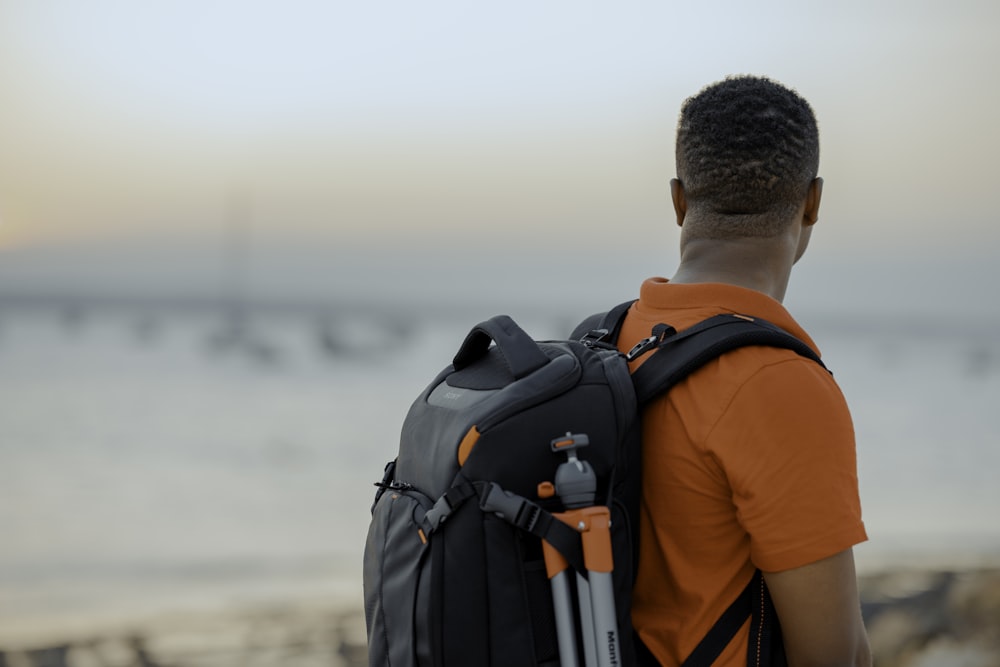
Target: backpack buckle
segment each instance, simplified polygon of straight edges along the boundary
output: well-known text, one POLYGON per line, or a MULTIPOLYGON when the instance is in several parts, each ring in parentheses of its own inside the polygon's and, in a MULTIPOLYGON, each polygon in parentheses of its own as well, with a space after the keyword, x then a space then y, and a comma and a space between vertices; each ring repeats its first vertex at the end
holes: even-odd
POLYGON ((629 351, 626 355, 626 359, 629 363, 649 351, 657 347, 667 338, 675 334, 676 330, 670 326, 662 323, 654 326, 652 330, 652 335, 640 341, 634 346, 629 351))
POLYGON ((453 508, 446 495, 442 495, 435 503, 431 509, 426 512, 422 522, 424 526, 428 530, 427 534, 436 531, 441 524, 452 514, 453 508))
POLYGON ((650 336, 641 340, 628 351, 625 356, 627 361, 631 362, 635 359, 659 344, 659 337, 655 336, 650 336))
POLYGON ((440 497, 419 521, 427 536, 436 531, 445 520, 469 498, 477 494, 474 486, 466 483, 453 487, 440 497))
POLYGON ((596 329, 593 329, 588 332, 578 341, 588 347, 592 347, 597 344, 605 341, 611 332, 605 328, 600 328, 596 329))
POLYGON ((491 512, 515 526, 530 533, 534 528, 541 514, 541 507, 523 497, 503 489, 497 483, 490 483, 488 490, 480 500, 480 508, 486 512, 491 512))

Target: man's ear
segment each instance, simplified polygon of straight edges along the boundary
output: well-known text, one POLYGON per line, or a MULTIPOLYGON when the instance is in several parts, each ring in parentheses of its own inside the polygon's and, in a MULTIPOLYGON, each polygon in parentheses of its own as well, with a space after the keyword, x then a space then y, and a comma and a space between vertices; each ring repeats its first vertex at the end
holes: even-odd
POLYGON ((823 178, 817 177, 810 184, 808 188, 803 215, 803 224, 810 226, 815 224, 818 220, 818 213, 822 196, 823 182, 823 178))
POLYGON ((675 211, 678 226, 683 226, 685 216, 687 207, 686 198, 682 182, 675 178, 670 181, 671 194, 675 211))

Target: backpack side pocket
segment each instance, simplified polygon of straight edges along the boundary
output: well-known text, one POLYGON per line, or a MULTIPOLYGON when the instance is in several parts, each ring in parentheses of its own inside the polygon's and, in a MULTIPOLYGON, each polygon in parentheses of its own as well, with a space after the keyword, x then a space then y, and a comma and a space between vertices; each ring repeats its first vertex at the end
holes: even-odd
POLYGON ((380 497, 374 508, 364 555, 364 590, 366 619, 369 641, 369 665, 394 667, 415 667, 428 664, 429 644, 428 609, 420 609, 420 602, 426 603, 426 594, 418 595, 419 591, 427 589, 429 573, 428 542, 413 517, 419 507, 425 511, 432 506, 431 500, 416 491, 391 489, 380 497), (423 659, 418 661, 418 652, 423 653, 423 659))

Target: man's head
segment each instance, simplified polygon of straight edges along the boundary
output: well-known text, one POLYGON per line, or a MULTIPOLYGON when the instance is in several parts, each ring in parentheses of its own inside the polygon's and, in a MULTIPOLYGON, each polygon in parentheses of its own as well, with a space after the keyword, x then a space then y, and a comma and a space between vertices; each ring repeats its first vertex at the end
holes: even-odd
POLYGON ((793 91, 766 78, 742 76, 728 78, 704 89, 683 103, 677 133, 676 166, 687 210, 687 233, 695 237, 722 239, 750 237, 765 238, 781 234, 797 215, 817 174, 819 158, 818 130, 814 115, 808 103, 793 91))

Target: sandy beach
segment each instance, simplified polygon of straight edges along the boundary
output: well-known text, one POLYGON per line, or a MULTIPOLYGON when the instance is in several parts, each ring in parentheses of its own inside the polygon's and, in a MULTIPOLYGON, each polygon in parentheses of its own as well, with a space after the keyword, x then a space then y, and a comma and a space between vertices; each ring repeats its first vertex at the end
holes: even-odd
MULTIPOLYGON (((363 612, 352 604, 337 601, 304 603, 291 600, 282 603, 186 613, 182 610, 131 620, 109 619, 39 628, 15 636, 0 629, 0 667, 292 667, 359 667, 367 664, 363 612)), ((867 574, 860 576, 864 614, 877 667, 997 667, 1000 663, 1000 567, 951 571, 906 569, 867 574)))

